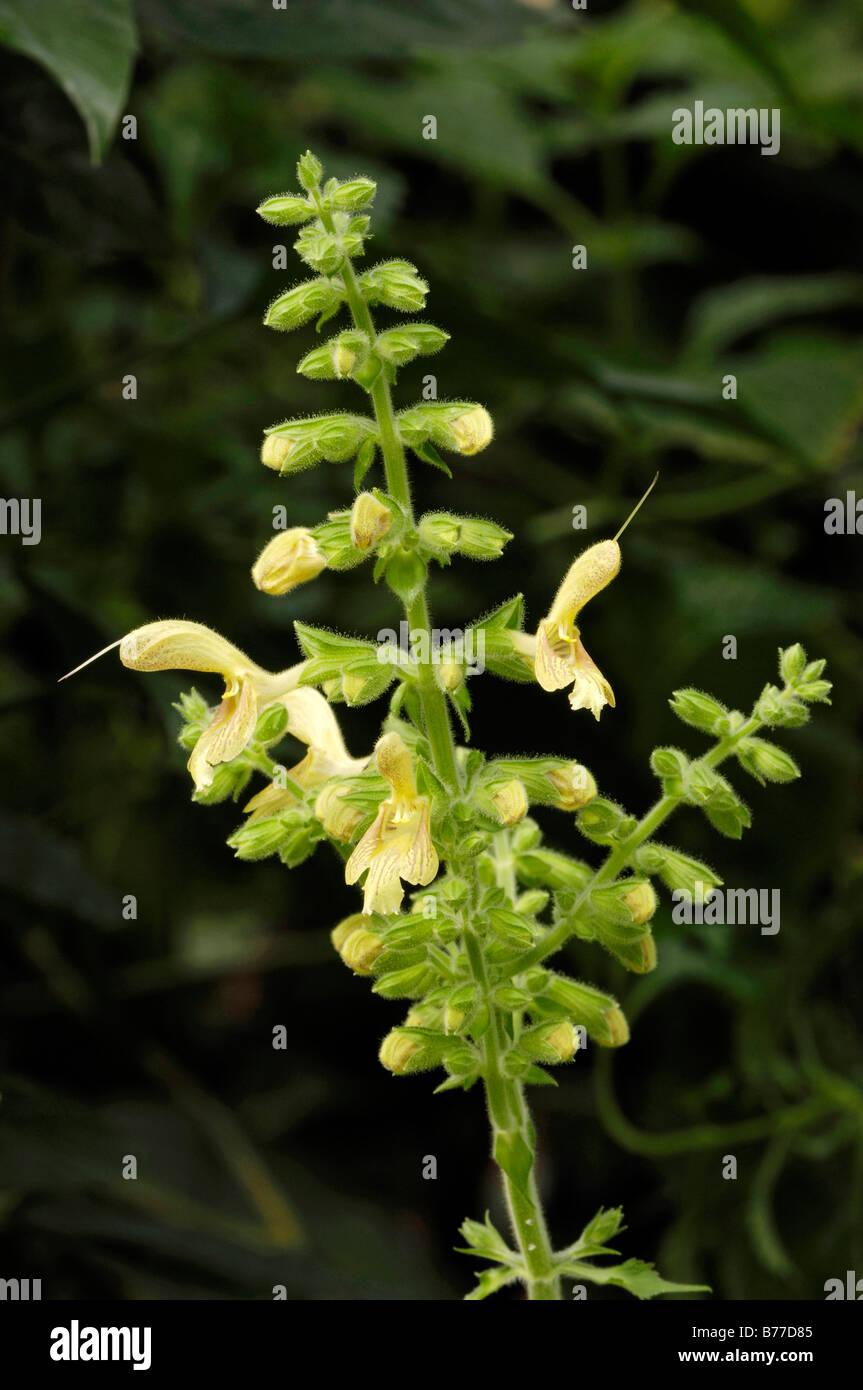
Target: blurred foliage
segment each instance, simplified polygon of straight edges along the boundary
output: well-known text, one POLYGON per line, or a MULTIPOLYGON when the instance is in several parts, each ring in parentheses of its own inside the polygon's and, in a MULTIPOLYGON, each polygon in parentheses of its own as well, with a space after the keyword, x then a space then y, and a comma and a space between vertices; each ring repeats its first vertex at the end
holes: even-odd
MULTIPOLYGON (((773 670, 775 648, 798 639, 829 663, 835 706, 792 741, 805 781, 752 794, 755 827, 741 844, 709 842, 697 817, 681 817, 673 837, 736 885, 782 888, 782 932, 680 927, 658 917, 659 969, 633 986, 611 962, 604 977, 635 1022, 633 1042, 615 1062, 589 1054, 537 1106, 552 1229, 577 1229, 600 1204, 623 1203, 640 1247, 673 1278, 712 1283, 718 1297, 822 1298, 824 1280, 862 1266, 863 1100, 860 789, 860 538, 824 535, 824 500, 862 489, 863 6, 856 0, 594 4, 579 14, 562 0, 286 1, 283 10, 249 0, 150 0, 31 4, 0 0, 5 203, 0 254, 7 302, 2 419, 2 495, 42 497, 42 544, 28 548, 7 534, 0 545, 3 787, 0 1167, 3 1274, 42 1277, 45 1296, 269 1298, 278 1283, 294 1298, 459 1298, 469 1280, 450 1248, 463 1214, 497 1202, 487 1163, 485 1122, 473 1096, 430 1097, 423 1079, 395 1084, 375 1063, 375 1045, 397 1014, 350 979, 334 959, 325 931, 354 901, 323 859, 296 873, 233 862, 224 846, 233 812, 192 806, 171 709, 181 678, 138 678, 107 660, 58 690, 56 676, 136 624, 166 615, 208 622, 273 669, 296 659, 293 618, 369 633, 392 620, 390 601, 334 574, 276 602, 256 592, 246 576, 276 504, 287 503, 294 524, 313 524, 350 496, 350 472, 327 466, 281 483, 255 462, 262 427, 328 403, 293 370, 294 349, 259 323, 286 276, 271 269, 277 236, 252 211, 264 195, 291 185, 295 157, 310 143, 338 177, 363 171, 379 180, 374 256, 409 256, 432 283, 431 316, 453 335, 438 390, 485 401, 498 423, 494 447, 459 463, 455 483, 423 470, 421 502, 488 514, 517 532, 505 561, 438 579, 435 614, 455 626, 521 589, 536 620, 583 534, 571 530, 572 507, 587 505, 591 541, 615 529, 657 465, 662 483, 626 540, 624 570, 594 615, 592 651, 619 697, 598 727, 530 687, 475 688, 474 738, 492 751, 566 753, 586 760, 607 794, 644 807, 652 795, 646 752, 676 735, 666 699, 675 685, 696 684, 745 707, 773 670), (782 153, 671 143, 671 110, 693 104, 782 108, 782 153), (421 1180, 423 1155, 438 1156, 438 1182, 421 1180), (721 399, 724 374, 738 375, 738 400, 721 399), (119 1176, 127 1153, 138 1156, 138 1182, 119 1176), (727 1153, 738 1155, 737 1182, 719 1176, 727 1153), (588 247, 588 271, 571 269, 576 244, 588 247), (737 661, 720 657, 727 633, 738 637, 737 661), (122 139, 119 121, 134 114, 138 138, 122 139), (138 377, 137 401, 121 397, 126 374, 138 377), (437 117, 437 140, 422 139, 424 116, 437 117)), ((356 710, 346 728, 352 753, 370 747, 376 711, 356 710)))

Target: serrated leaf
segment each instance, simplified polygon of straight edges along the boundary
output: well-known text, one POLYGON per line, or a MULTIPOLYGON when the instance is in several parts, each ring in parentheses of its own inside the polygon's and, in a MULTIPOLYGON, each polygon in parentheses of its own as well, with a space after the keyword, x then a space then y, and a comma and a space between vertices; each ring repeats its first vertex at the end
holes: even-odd
POLYGON ((666 1281, 657 1273, 653 1265, 637 1259, 630 1259, 619 1265, 602 1267, 576 1261, 568 1262, 561 1271, 576 1278, 602 1285, 611 1284, 622 1288, 640 1299, 649 1299, 661 1294, 711 1292, 710 1287, 681 1284, 666 1281))

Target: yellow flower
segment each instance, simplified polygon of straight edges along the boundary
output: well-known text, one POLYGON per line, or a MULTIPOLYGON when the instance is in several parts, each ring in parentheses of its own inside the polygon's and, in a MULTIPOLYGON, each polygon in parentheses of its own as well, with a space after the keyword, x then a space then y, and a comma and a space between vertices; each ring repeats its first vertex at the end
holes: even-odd
POLYGON ((212 784, 214 766, 230 761, 241 753, 253 735, 259 714, 281 697, 295 690, 304 662, 278 673, 266 672, 232 644, 204 625, 180 620, 167 620, 147 624, 126 635, 119 643, 120 660, 128 668, 145 672, 177 669, 222 674, 226 689, 214 717, 197 741, 188 764, 197 790, 204 790, 212 784))
POLYGON ((402 879, 413 884, 426 885, 436 876, 439 861, 429 831, 430 805, 427 797, 418 795, 409 751, 397 733, 387 733, 379 740, 375 749, 375 760, 378 771, 392 786, 392 795, 382 802, 375 819, 354 850, 345 868, 346 883, 353 884, 368 869, 363 910, 367 915, 376 912, 389 915, 398 912, 403 898, 402 879))
POLYGON ((347 843, 351 840, 356 829, 364 817, 364 811, 356 806, 346 803, 344 799, 349 793, 350 788, 337 782, 329 782, 321 791, 315 803, 314 811, 316 816, 321 822, 326 833, 334 839, 347 843))
POLYGON ((366 551, 390 530, 392 518, 391 510, 377 499, 372 493, 362 492, 356 498, 352 507, 350 524, 352 544, 359 550, 366 551))
POLYGON ((586 651, 574 620, 581 608, 616 576, 621 564, 620 548, 615 540, 608 540, 589 547, 574 562, 563 581, 548 614, 538 625, 536 637, 535 671, 538 682, 545 690, 554 691, 572 685, 569 699, 572 709, 589 708, 597 720, 604 705, 614 706, 615 700, 611 686, 586 651))
POLYGON ((258 589, 272 595, 281 595, 317 576, 326 566, 326 560, 319 549, 311 531, 303 527, 295 527, 278 534, 266 545, 251 570, 253 581, 258 589))
MULTIPOLYGON (((288 772, 289 778, 307 791, 323 786, 332 778, 344 778, 358 775, 368 764, 369 758, 353 758, 348 752, 334 711, 320 692, 309 687, 300 687, 287 693, 281 700, 288 713, 287 733, 308 745, 308 753, 288 772)), ((254 796, 244 808, 252 820, 268 816, 296 802, 296 796, 290 787, 280 787, 276 780, 254 796)))
POLYGON ((453 438, 455 448, 464 455, 475 455, 487 446, 493 437, 493 422, 488 412, 482 406, 476 406, 450 421, 449 429, 453 438))

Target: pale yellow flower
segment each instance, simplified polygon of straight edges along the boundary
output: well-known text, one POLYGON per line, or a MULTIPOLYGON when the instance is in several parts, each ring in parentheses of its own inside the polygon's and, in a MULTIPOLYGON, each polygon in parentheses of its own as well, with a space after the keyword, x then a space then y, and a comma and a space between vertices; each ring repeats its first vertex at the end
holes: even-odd
POLYGON ((278 534, 266 545, 258 557, 251 571, 253 581, 258 589, 271 595, 281 595, 317 576, 326 566, 326 559, 318 547, 312 532, 304 527, 294 527, 278 534))
POLYGON ((126 635, 119 643, 119 657, 127 668, 147 672, 174 669, 222 674, 225 682, 225 691, 214 717, 197 741, 188 764, 197 790, 204 790, 212 784, 214 766, 233 760, 242 752, 252 737, 260 712, 297 687, 304 662, 278 673, 269 673, 253 662, 238 648, 204 625, 182 620, 167 620, 147 624, 126 635))
MULTIPOLYGON (((281 699, 288 713, 287 733, 308 745, 308 753, 287 773, 291 780, 306 790, 324 786, 330 779, 356 776, 368 765, 369 758, 354 758, 348 753, 338 721, 331 706, 320 692, 310 687, 297 687, 281 699)), ((243 810, 251 813, 252 820, 267 816, 296 803, 297 797, 290 787, 280 787, 277 780, 251 798, 243 810)))
POLYGON ((363 912, 389 914, 398 913, 404 894, 401 880, 420 885, 427 885, 437 874, 439 860, 429 833, 430 808, 428 798, 418 795, 409 751, 397 733, 387 733, 379 740, 375 749, 375 760, 378 771, 390 784, 393 794, 382 802, 375 819, 354 850, 345 868, 346 883, 354 884, 367 869, 363 912))
POLYGON ((586 651, 574 620, 581 608, 616 576, 621 564, 620 548, 614 539, 590 547, 575 560, 559 589, 548 615, 538 624, 534 664, 537 681, 545 690, 552 691, 572 686, 569 699, 572 709, 589 708, 597 720, 604 705, 614 706, 615 700, 611 686, 586 651))

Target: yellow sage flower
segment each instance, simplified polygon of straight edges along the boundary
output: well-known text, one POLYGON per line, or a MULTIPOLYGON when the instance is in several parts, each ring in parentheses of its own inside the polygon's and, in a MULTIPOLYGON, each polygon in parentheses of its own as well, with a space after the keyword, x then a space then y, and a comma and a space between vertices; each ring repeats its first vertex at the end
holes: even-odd
POLYGON ((605 703, 614 707, 615 701, 611 686, 586 651, 574 620, 581 608, 617 575, 621 561, 620 548, 615 540, 608 540, 589 547, 574 562, 563 581, 547 616, 539 623, 536 636, 535 670, 537 681, 548 692, 572 686, 568 700, 573 709, 588 708, 597 720, 605 703))
MULTIPOLYGON (((332 779, 356 776, 368 765, 369 758, 353 758, 347 751, 339 724, 332 707, 320 692, 310 687, 299 687, 280 698, 288 713, 287 733, 309 746, 304 758, 287 772, 290 779, 307 791, 322 787, 332 779)), ((279 785, 277 779, 253 796, 244 808, 252 820, 263 818, 296 803, 297 797, 290 787, 279 785)))
POLYGON ((345 868, 346 883, 354 884, 367 869, 363 912, 367 915, 376 912, 388 915, 398 912, 404 895, 401 879, 413 884, 426 885, 436 876, 439 861, 429 830, 430 809, 428 797, 418 795, 409 751, 397 733, 387 733, 379 740, 375 748, 375 760, 378 771, 392 786, 392 795, 381 803, 376 818, 355 848, 345 868))

